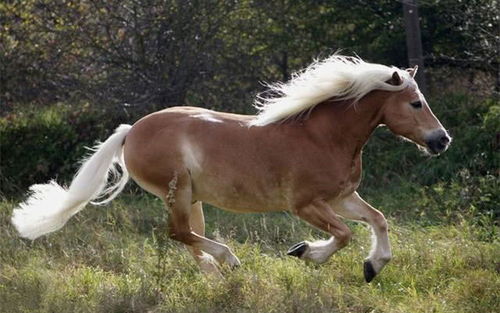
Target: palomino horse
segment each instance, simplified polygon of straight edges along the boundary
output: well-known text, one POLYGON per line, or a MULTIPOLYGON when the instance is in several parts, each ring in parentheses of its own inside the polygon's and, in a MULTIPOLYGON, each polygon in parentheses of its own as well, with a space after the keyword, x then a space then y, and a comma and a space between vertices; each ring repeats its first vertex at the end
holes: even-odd
POLYGON ((109 202, 122 190, 130 175, 141 187, 163 200, 169 212, 169 236, 185 244, 204 271, 219 273, 218 265, 238 266, 240 262, 229 247, 205 237, 202 202, 237 212, 289 211, 316 227, 331 235, 331 239, 299 243, 290 248, 287 254, 322 264, 334 253, 348 244, 352 233, 340 217, 368 223, 373 231, 372 249, 364 263, 364 275, 367 282, 371 281, 391 259, 391 250, 388 238, 388 225, 383 214, 364 201, 356 191, 360 183, 362 149, 376 127, 384 123, 394 133, 410 140, 435 155, 446 150, 451 140, 441 123, 436 119, 413 78, 418 68, 404 70, 365 62, 358 58, 334 55, 324 60, 316 62, 303 71, 295 74, 289 82, 270 86, 269 97, 259 96, 256 107, 261 111, 255 116, 246 116, 190 107, 173 107, 146 116, 133 125, 121 125, 84 163, 68 188, 63 188, 53 181, 47 184, 31 186, 31 196, 14 211, 12 221, 22 237, 33 239, 60 228, 89 202, 107 196, 101 203, 109 202), (106 188, 108 175, 117 163, 122 167, 122 176, 116 184, 106 188))

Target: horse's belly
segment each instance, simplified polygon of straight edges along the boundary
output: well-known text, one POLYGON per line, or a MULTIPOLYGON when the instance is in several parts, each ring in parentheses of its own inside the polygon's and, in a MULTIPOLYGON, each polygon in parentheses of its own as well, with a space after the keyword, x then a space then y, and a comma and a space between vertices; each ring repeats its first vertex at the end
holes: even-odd
POLYGON ((247 213, 254 212, 252 213, 275 211, 283 211, 288 209, 287 205, 278 201, 273 200, 263 201, 253 197, 244 196, 240 195, 236 196, 224 194, 219 191, 217 194, 205 195, 195 195, 195 199, 225 210, 234 212, 247 213))
POLYGON ((194 182, 193 191, 193 199, 201 201, 222 209, 234 212, 257 212, 280 211, 289 209, 289 204, 286 197, 284 197, 285 192, 281 190, 270 188, 263 192, 256 188, 252 188, 251 184, 246 185, 232 184, 227 185, 223 183, 214 181, 213 183, 194 182))

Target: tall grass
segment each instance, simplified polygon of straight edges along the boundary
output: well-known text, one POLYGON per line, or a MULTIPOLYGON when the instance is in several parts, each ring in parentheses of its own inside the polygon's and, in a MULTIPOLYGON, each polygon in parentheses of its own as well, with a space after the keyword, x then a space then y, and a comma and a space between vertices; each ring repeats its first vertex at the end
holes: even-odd
POLYGON ((234 271, 225 271, 225 278, 219 281, 202 275, 191 258, 182 246, 169 240, 163 240, 165 231, 165 212, 160 202, 148 196, 122 197, 109 208, 91 207, 79 214, 60 231, 33 242, 18 239, 8 220, 14 203, 6 202, 0 203, 0 312, 496 312, 500 299, 500 244, 498 240, 498 227, 490 220, 481 227, 458 215, 453 222, 423 226, 401 215, 389 218, 394 259, 370 285, 363 282, 362 262, 369 250, 369 230, 362 225, 351 223, 355 236, 350 246, 339 252, 324 265, 309 264, 285 255, 287 247, 299 241, 325 236, 286 213, 237 215, 207 207, 208 236, 228 243, 242 260, 242 266, 234 271))

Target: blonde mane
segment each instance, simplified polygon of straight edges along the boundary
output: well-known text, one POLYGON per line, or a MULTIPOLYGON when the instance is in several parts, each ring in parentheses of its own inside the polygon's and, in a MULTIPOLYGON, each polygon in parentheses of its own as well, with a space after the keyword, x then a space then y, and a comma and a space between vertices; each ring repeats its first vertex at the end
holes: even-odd
POLYGON ((354 104, 371 91, 377 89, 391 91, 398 91, 404 89, 411 83, 415 83, 413 79, 408 72, 400 69, 379 64, 368 63, 357 57, 345 56, 335 54, 321 61, 317 60, 304 70, 293 74, 292 78, 288 82, 268 85, 268 90, 258 95, 254 105, 259 112, 250 124, 254 126, 262 126, 300 116, 312 110, 317 104, 334 97, 338 100, 352 100, 354 104), (392 85, 387 82, 396 70, 404 82, 400 85, 392 85))

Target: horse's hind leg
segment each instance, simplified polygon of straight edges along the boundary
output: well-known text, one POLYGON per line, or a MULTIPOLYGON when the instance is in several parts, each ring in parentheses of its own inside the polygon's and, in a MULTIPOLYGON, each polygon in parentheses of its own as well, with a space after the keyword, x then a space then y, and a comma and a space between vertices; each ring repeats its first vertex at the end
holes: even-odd
MULTIPOLYGON (((200 267, 202 271, 208 274, 213 274, 220 277, 220 272, 217 267, 213 258, 212 255, 208 254, 197 248, 190 246, 186 245, 186 247, 192 255, 200 267)), ((203 210, 201 201, 196 201, 191 207, 191 212, 190 223, 192 231, 201 236, 205 236, 205 226, 203 210)))
POLYGON ((370 282, 392 258, 390 243, 388 236, 388 224, 383 214, 365 202, 356 192, 343 200, 342 204, 338 207, 338 213, 348 219, 356 220, 366 222, 371 226, 373 235, 372 238, 372 249, 364 264, 364 271, 365 281, 370 282))
POLYGON ((232 267, 240 265, 240 262, 227 246, 209 239, 193 231, 191 226, 192 206, 192 201, 191 182, 188 173, 181 175, 175 175, 169 183, 169 191, 163 199, 169 211, 169 234, 170 238, 181 242, 197 250, 200 250, 213 256, 221 264, 225 263, 232 267))

